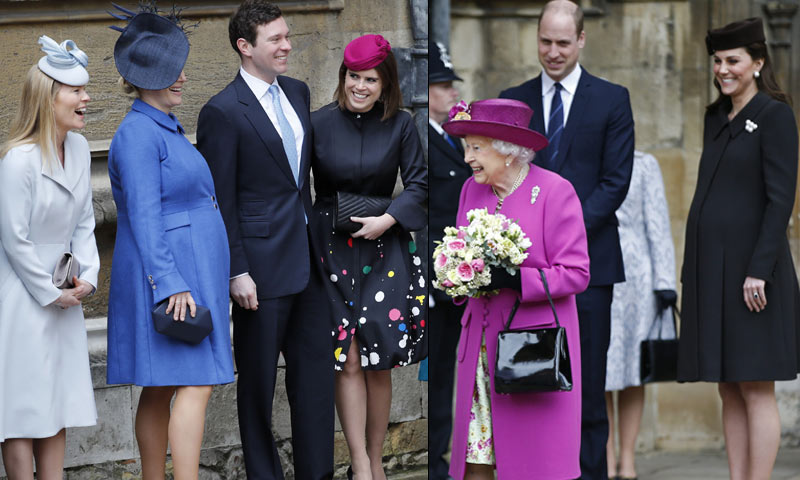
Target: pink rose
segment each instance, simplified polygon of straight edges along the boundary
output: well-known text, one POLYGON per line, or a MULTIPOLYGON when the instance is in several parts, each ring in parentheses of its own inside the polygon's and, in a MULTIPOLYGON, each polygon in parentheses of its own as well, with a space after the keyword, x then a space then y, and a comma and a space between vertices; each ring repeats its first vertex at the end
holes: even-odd
POLYGON ((453 120, 453 119, 457 114, 462 112, 469 113, 470 109, 468 105, 462 99, 458 104, 454 105, 449 112, 449 120, 453 120))
POLYGON ((437 257, 435 266, 440 269, 444 267, 446 265, 447 261, 447 256, 442 253, 437 257))
POLYGON ((474 277, 474 271, 472 267, 467 262, 463 262, 457 266, 457 273, 460 279, 467 282, 472 280, 474 277))
POLYGON ((471 267, 477 272, 479 273, 483 271, 485 266, 485 264, 483 260, 479 258, 478 259, 474 259, 471 263, 471 267))
POLYGON ((458 230, 457 234, 457 238, 460 239, 464 239, 466 235, 466 233, 462 230, 458 230))
POLYGON ((466 242, 462 240, 458 239, 452 241, 448 243, 448 248, 453 251, 457 251, 462 250, 466 247, 466 242))
POLYGON ((450 287, 454 286, 454 283, 449 280, 450 279, 445 279, 442 283, 441 281, 441 285, 447 288, 450 287))

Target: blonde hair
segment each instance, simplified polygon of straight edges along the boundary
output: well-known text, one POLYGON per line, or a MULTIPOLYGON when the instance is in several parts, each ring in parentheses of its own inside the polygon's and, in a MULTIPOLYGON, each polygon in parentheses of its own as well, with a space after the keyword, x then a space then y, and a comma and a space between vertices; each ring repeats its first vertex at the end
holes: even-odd
POLYGON ((0 149, 0 160, 13 148, 21 145, 32 144, 38 145, 41 151, 43 163, 52 169, 56 152, 57 130, 54 112, 54 101, 61 86, 60 82, 56 81, 39 70, 38 66, 34 65, 27 73, 23 86, 20 104, 18 111, 10 126, 7 139, 0 149))
POLYGON ((118 85, 122 90, 125 94, 129 95, 134 94, 137 98, 141 98, 141 92, 139 88, 130 83, 121 76, 118 80, 118 85))

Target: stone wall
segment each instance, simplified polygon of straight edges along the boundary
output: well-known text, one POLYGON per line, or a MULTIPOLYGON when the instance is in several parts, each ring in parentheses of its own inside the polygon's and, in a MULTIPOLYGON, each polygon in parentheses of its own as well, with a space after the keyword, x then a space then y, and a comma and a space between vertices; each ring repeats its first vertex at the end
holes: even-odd
MULTIPOLYGON (((586 44, 579 61, 586 70, 629 88, 635 123, 637 149, 654 154, 659 160, 664 177, 676 255, 676 271, 682 265, 685 222, 695 186, 701 150, 704 108, 716 95, 711 82, 711 62, 705 51, 704 37, 707 29, 752 16, 763 16, 768 27, 767 35, 778 70, 782 72, 782 85, 798 98, 800 62, 796 45, 800 45, 800 21, 792 12, 797 9, 797 1, 782 2, 719 0, 581 0, 585 13, 586 44)), ((502 89, 518 84, 540 73, 537 51, 537 20, 544 1, 502 0, 490 2, 475 0, 451 0, 449 46, 456 71, 465 81, 458 85, 466 102, 497 96, 502 89)), ((642 449, 679 449, 718 448, 722 446, 721 406, 714 384, 660 384, 646 387, 647 401, 639 443, 642 449)), ((784 444, 797 445, 800 440, 800 381, 777 383, 784 444)), ((800 257, 800 233, 796 208, 789 230, 796 266, 800 257)), ((447 25, 433 17, 431 25, 447 25)), ((440 33, 433 31, 430 36, 437 38, 440 33)), ((800 114, 796 100, 794 113, 800 114)))
MULTIPOLYGON (((105 384, 105 321, 109 274, 116 227, 116 210, 111 197, 106 162, 110 140, 133 100, 120 92, 113 57, 113 46, 118 34, 107 26, 118 23, 104 12, 112 8, 107 0, 79 0, 68 2, 48 0, 0 2, 0 66, 0 125, 0 137, 4 137, 20 98, 20 80, 42 55, 36 41, 42 33, 60 41, 71 39, 88 54, 91 80, 86 90, 92 98, 87 116, 87 128, 81 132, 89 140, 93 158, 92 175, 98 243, 102 262, 98 293, 84 303, 98 416, 98 426, 69 430, 66 456, 67 478, 137 478, 141 475, 133 424, 140 387, 105 384)), ((278 1, 291 30, 293 48, 288 75, 307 82, 311 90, 312 111, 331 102, 344 47, 350 40, 364 33, 380 33, 397 49, 409 49, 409 59, 420 52, 410 51, 420 39, 412 21, 412 9, 427 3, 414 0, 326 0, 278 1)), ((191 49, 185 69, 188 78, 182 105, 174 110, 193 143, 198 113, 207 100, 233 79, 240 63, 227 38, 227 20, 239 2, 199 0, 174 2, 186 8, 183 13, 189 23, 199 22, 199 27, 190 34, 191 49)), ((387 469, 397 472, 424 469, 427 462, 427 385, 417 380, 417 366, 393 370, 393 401, 389 432, 384 448, 387 469)), ((235 384, 216 387, 209 405, 203 446, 201 479, 245 478, 236 415, 235 384)), ((279 372, 277 397, 273 414, 274 426, 287 478, 292 478, 290 424, 281 368, 279 372)), ((336 450, 337 477, 342 476, 348 462, 347 449, 337 421, 336 450)), ((134 9, 134 0, 116 2, 134 9)), ((407 106, 419 106, 416 97, 407 106)), ((0 462, 0 478, 5 473, 0 462)))

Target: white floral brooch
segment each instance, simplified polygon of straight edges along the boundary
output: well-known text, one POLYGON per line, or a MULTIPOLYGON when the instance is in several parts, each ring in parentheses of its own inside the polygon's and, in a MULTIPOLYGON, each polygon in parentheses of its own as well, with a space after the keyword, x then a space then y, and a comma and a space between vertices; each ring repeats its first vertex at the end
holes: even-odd
POLYGON ((758 128, 758 125, 754 122, 749 119, 746 119, 745 124, 745 130, 749 133, 751 133, 758 128))
POLYGON ((531 199, 530 203, 533 204, 535 203, 540 192, 540 187, 537 185, 532 188, 531 195, 531 199))

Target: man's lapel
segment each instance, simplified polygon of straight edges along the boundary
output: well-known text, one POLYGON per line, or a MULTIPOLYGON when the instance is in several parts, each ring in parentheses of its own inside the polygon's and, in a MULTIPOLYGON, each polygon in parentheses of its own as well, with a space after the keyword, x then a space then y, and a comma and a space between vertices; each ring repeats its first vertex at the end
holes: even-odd
POLYGON ((553 171, 559 172, 571 147, 573 139, 584 115, 584 113, 591 97, 591 81, 590 77, 584 69, 581 74, 574 98, 572 102, 565 127, 561 137, 558 155, 553 163, 553 171))
POLYGON ((244 115, 255 130, 279 168, 283 171, 291 182, 295 183, 294 176, 289 164, 283 145, 282 139, 269 118, 258 100, 252 92, 241 76, 238 73, 234 84, 241 107, 244 115))

